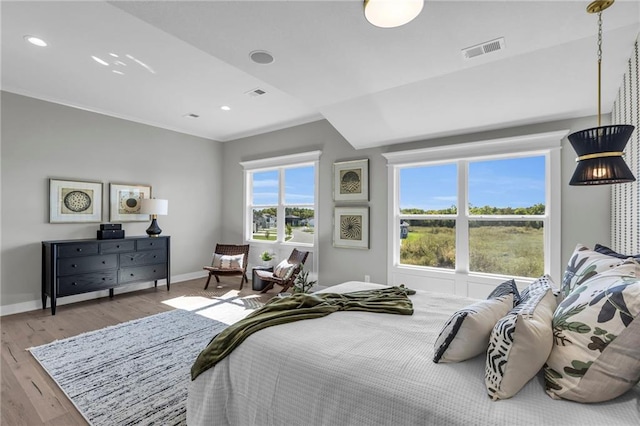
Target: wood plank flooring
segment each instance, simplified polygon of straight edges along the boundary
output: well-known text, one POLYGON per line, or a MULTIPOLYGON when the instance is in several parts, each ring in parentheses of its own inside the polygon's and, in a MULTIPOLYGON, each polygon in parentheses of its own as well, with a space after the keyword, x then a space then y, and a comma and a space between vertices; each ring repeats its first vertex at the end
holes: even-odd
MULTIPOLYGON (((229 291, 239 289, 239 277, 221 278, 221 289, 217 289, 213 280, 208 290, 203 291, 205 278, 172 284, 170 293, 165 286, 116 295, 113 299, 105 298, 65 305, 59 305, 55 316, 51 316, 50 309, 35 311, 0 317, 1 339, 1 355, 0 359, 1 385, 0 424, 10 426, 60 425, 64 426, 87 425, 85 420, 66 396, 26 349, 101 328, 174 309, 161 301, 183 296, 220 296, 229 291)), ((250 284, 245 284, 241 296, 256 294, 250 284)), ((259 297, 264 303, 277 293, 275 289, 259 297)))

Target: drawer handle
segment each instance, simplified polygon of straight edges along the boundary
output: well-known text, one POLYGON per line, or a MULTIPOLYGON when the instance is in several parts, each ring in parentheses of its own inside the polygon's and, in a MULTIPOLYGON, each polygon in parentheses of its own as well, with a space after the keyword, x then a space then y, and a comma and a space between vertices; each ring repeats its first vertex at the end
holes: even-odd
POLYGON ((132 261, 134 261, 134 258, 132 257, 129 259, 132 261))
POLYGON ((117 245, 116 248, 120 248, 120 245, 117 245))
POLYGON ((154 255, 153 258, 157 258, 157 255, 154 255))
POLYGON ((77 251, 80 252, 82 251, 82 248, 77 248, 77 251))
POLYGON ((78 267, 77 266, 77 264, 72 264, 71 266, 74 268, 78 267))
POLYGON ((77 283, 76 282, 72 282, 72 283, 73 286, 77 286, 77 283))
POLYGON ((102 264, 106 264, 106 260, 105 262, 103 259, 102 264))
POLYGON ((135 275, 132 273, 129 275, 132 277, 135 275))
POLYGON ((156 270, 153 270, 154 273, 156 273, 156 270))

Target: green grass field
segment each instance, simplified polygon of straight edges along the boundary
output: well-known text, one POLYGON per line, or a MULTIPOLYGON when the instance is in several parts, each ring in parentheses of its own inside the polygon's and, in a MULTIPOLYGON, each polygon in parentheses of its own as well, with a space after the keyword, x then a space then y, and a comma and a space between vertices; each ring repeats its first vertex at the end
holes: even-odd
MULTIPOLYGON (((544 269, 543 228, 538 229, 522 226, 481 226, 470 228, 470 271, 475 272, 497 273, 510 276, 537 277, 542 276, 544 269)), ((401 241, 400 259, 402 264, 439 267, 455 269, 455 229, 444 227, 424 227, 412 226, 407 238, 401 241)))

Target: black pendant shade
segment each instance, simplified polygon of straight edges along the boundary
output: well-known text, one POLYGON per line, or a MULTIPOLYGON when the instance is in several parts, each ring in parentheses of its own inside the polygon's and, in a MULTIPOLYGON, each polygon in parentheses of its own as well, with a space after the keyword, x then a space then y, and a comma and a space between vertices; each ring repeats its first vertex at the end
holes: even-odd
POLYGON ((592 128, 575 132, 568 136, 569 141, 578 155, 576 169, 570 181, 569 185, 593 185, 612 184, 632 182, 636 180, 633 174, 622 157, 623 151, 634 129, 632 125, 611 125, 592 128))

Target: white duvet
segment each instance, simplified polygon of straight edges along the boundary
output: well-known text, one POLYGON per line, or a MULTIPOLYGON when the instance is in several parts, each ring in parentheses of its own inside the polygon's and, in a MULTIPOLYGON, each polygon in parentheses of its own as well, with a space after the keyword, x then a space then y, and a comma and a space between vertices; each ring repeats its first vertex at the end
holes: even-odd
MULTIPOLYGON (((432 362, 434 342, 443 324, 454 311, 475 302, 471 299, 436 293, 418 291, 412 298, 415 312, 412 316, 359 312, 339 312, 320 318, 271 327, 253 334, 227 357, 190 383, 187 410, 187 424, 192 425, 416 425, 640 425, 640 389, 637 385, 633 390, 611 402, 589 405, 551 399, 545 394, 542 376, 535 377, 514 398, 493 402, 487 396, 484 380, 484 356, 454 364, 436 364, 432 362)), ((371 283, 347 282, 324 291, 345 292, 381 287, 371 283)))

